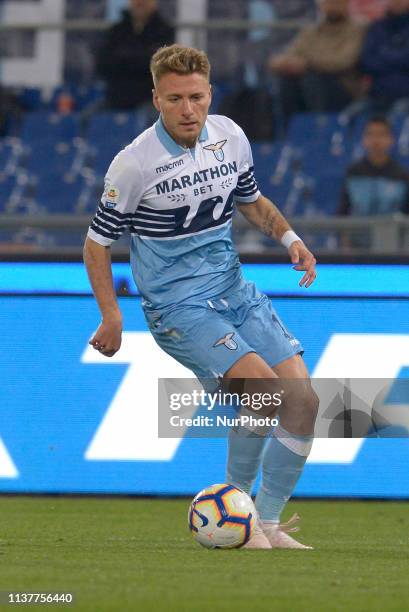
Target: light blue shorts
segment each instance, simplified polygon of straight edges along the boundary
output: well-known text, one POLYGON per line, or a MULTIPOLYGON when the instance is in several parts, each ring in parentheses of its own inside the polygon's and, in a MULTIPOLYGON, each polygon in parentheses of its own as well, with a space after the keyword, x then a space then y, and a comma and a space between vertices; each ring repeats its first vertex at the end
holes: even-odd
POLYGON ((304 351, 301 344, 284 326, 267 296, 259 292, 253 283, 243 283, 239 290, 230 293, 222 298, 204 301, 203 304, 186 305, 170 312, 144 311, 152 335, 163 350, 192 371, 200 379, 219 379, 244 355, 251 352, 259 354, 270 367, 304 351))

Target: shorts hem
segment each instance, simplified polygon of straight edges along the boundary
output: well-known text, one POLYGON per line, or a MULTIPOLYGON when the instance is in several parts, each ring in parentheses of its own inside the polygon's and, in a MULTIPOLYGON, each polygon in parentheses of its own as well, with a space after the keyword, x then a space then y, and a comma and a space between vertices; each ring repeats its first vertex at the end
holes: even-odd
POLYGON ((269 367, 273 368, 274 366, 278 365, 284 361, 296 355, 301 355, 301 357, 304 353, 304 350, 301 346, 300 349, 291 351, 282 356, 278 359, 272 364, 269 364, 269 367))
POLYGON ((225 376, 226 372, 232 368, 241 358, 248 354, 252 353, 256 353, 258 352, 253 349, 248 349, 250 350, 247 350, 241 354, 226 368, 223 374, 223 378, 225 376))

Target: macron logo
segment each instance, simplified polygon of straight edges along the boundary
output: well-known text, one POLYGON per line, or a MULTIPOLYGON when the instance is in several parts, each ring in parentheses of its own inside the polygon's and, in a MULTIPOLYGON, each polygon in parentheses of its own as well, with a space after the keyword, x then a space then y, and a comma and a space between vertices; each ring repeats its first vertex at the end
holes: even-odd
POLYGON ((171 162, 162 166, 160 166, 155 169, 157 174, 160 174, 168 171, 176 167, 180 166, 184 164, 184 160, 180 159, 173 162, 171 162))

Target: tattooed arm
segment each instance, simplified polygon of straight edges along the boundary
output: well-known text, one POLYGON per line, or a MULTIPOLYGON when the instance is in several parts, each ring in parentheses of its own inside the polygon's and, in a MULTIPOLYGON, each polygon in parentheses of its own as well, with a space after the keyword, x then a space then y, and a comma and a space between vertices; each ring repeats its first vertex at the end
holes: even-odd
POLYGON ((280 242, 281 239, 285 232, 291 230, 291 227, 275 205, 267 198, 261 195, 254 203, 248 204, 238 204, 238 208, 245 218, 268 236, 280 242))
MULTIPOLYGON (((246 204, 238 204, 238 208, 245 218, 268 236, 280 242, 285 233, 292 230, 289 224, 274 204, 266 197, 260 195, 254 203, 246 204)), ((298 284, 301 286, 309 287, 316 278, 316 272, 315 268, 316 262, 315 258, 301 239, 295 241, 288 247, 288 251, 295 270, 306 272, 298 284)))

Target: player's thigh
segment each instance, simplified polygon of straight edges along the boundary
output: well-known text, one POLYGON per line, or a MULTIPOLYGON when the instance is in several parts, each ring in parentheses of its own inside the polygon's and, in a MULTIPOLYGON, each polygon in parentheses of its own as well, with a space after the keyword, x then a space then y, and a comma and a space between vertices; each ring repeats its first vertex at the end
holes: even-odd
POLYGON ((277 411, 278 407, 274 399, 281 390, 280 382, 277 376, 269 366, 258 354, 253 352, 245 355, 238 360, 226 373, 223 379, 223 389, 228 392, 235 393, 239 395, 246 394, 246 397, 254 399, 254 409, 252 402, 245 404, 247 409, 255 412, 261 416, 273 416, 277 411), (261 398, 264 399, 260 405, 261 398))
POLYGON ((296 354, 286 359, 281 362, 274 365, 273 370, 278 377, 285 379, 309 379, 309 375, 308 370, 304 361, 300 354, 296 354))
POLYGON ((253 352, 243 356, 237 361, 233 365, 225 374, 224 378, 227 380, 234 378, 245 378, 260 379, 264 378, 268 379, 273 378, 277 378, 277 376, 270 366, 257 353, 253 352))
POLYGON ((149 327, 155 340, 163 350, 193 372, 199 379, 210 378, 221 379, 228 370, 245 355, 254 350, 240 335, 230 321, 226 320, 222 315, 213 309, 204 307, 186 307, 174 312, 161 315, 146 315, 149 327))
MULTIPOLYGON (((303 349, 298 339, 287 329, 272 305, 270 299, 266 295, 259 294, 256 301, 253 298, 249 304, 244 303, 242 309, 247 308, 247 312, 242 317, 242 321, 237 329, 243 339, 252 346, 255 352, 272 368, 285 361, 303 352, 303 349)), ((280 376, 277 371, 276 375, 280 376)))

